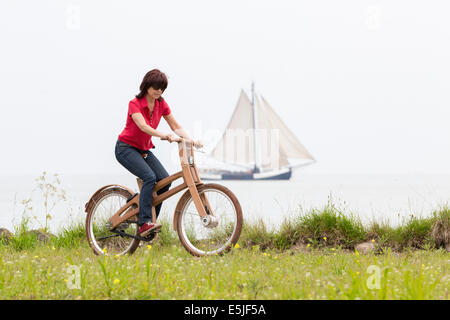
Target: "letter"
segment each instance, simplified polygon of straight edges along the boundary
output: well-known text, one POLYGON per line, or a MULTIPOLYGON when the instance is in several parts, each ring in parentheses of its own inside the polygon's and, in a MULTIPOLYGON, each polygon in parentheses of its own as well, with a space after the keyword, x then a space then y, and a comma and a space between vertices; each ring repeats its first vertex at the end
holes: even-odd
POLYGON ((272 168, 280 168, 280 161, 279 157, 280 153, 279 129, 272 129, 269 131, 265 129, 259 129, 260 143, 261 148, 260 152, 261 156, 261 165, 265 167, 269 166, 272 168))
POLYGON ((231 163, 238 163, 243 164, 247 163, 251 160, 250 157, 253 153, 253 141, 254 129, 248 129, 246 130, 242 129, 226 129, 225 154, 225 161, 231 163))
POLYGON ((236 314, 234 313, 235 307, 235 305, 229 305, 228 312, 230 314, 236 314))
POLYGON ((211 307, 213 313, 212 317, 215 317, 217 313, 218 309, 218 307, 214 308, 215 307, 211 307))
POLYGON ((80 6, 78 5, 69 5, 66 9, 67 17, 66 21, 66 25, 67 29, 72 30, 80 30, 80 6))
POLYGON ((262 306, 261 304, 258 314, 262 312, 265 314, 266 314, 263 304, 262 306))
POLYGON ((71 265, 67 268, 67 272, 69 276, 68 278, 67 285, 68 289, 79 289, 81 288, 80 283, 80 267, 75 265, 71 265))
POLYGON ((374 273, 374 275, 369 276, 367 279, 366 284, 369 290, 370 289, 380 289, 380 284, 381 272, 379 267, 374 265, 370 265, 365 272, 369 274, 374 273))

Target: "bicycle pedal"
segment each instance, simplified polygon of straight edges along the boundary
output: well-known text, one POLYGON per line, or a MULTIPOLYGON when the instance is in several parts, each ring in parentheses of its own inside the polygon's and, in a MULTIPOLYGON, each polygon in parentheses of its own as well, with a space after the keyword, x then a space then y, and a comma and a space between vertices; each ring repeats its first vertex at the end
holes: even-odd
POLYGON ((157 234, 155 233, 151 233, 145 237, 140 240, 142 240, 146 242, 148 242, 152 241, 156 238, 157 234))

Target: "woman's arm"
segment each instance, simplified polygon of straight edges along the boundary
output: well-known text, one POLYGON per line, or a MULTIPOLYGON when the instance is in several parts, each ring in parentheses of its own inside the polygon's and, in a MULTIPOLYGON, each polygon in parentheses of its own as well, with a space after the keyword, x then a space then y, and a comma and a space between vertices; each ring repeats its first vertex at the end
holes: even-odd
MULTIPOLYGON (((190 140, 192 140, 188 134, 185 130, 175 119, 172 113, 168 114, 170 115, 164 116, 164 118, 174 133, 183 138, 190 140)), ((194 146, 198 147, 196 148, 200 148, 204 145, 199 141, 194 141, 194 146)))
POLYGON ((166 134, 156 130, 148 125, 145 120, 142 114, 140 113, 133 113, 131 116, 134 121, 141 131, 142 131, 152 136, 154 136, 167 139, 170 134, 166 134))
POLYGON ((179 136, 183 138, 191 140, 191 139, 188 134, 181 125, 177 122, 172 114, 173 113, 170 114, 164 117, 164 118, 170 127, 171 129, 175 133, 179 136))

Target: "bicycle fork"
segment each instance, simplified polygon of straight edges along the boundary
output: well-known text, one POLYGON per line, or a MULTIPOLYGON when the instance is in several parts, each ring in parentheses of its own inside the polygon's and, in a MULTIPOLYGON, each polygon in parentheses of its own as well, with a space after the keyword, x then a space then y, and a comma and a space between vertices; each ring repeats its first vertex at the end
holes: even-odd
POLYGON ((206 196, 204 193, 199 194, 196 182, 201 182, 196 167, 188 164, 183 164, 182 168, 184 179, 193 200, 195 206, 202 222, 204 226, 210 228, 214 228, 218 226, 218 221, 206 196))

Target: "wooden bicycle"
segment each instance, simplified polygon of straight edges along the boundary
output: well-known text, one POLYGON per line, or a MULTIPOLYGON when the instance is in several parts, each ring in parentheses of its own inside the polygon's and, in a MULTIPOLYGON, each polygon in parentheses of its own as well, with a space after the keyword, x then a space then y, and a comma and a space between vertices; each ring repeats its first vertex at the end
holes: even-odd
MULTIPOLYGON (((178 144, 181 167, 180 171, 161 180, 154 186, 152 205, 152 222, 157 221, 155 207, 162 202, 187 188, 179 200, 176 206, 173 219, 173 227, 185 249, 194 256, 200 256, 220 254, 226 252, 237 243, 242 229, 243 219, 241 206, 235 195, 227 187, 214 183, 203 184, 199 176, 195 162, 193 142, 179 137, 178 144), (158 195, 158 190, 180 178, 184 179, 182 183, 158 195)), ((96 255, 109 254, 115 255, 132 254, 138 248, 140 241, 152 241, 159 230, 154 231, 146 237, 140 237, 138 233, 139 193, 135 193, 127 187, 116 184, 109 184, 97 190, 85 205, 86 217, 86 234, 90 246, 96 255)), ((139 192, 142 187, 142 180, 137 178, 139 192)))

